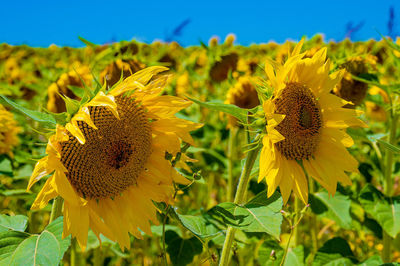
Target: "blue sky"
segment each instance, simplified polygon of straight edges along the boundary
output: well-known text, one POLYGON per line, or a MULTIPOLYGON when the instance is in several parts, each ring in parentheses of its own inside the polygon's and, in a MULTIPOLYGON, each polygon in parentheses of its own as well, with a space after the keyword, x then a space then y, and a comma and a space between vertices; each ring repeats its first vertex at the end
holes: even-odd
POLYGON ((24 44, 35 46, 46 47, 53 43, 63 46, 83 46, 77 36, 81 36, 95 43, 101 44, 106 42, 136 39, 149 43, 156 39, 166 39, 178 25, 187 20, 187 25, 183 28, 181 36, 171 36, 183 45, 198 45, 200 40, 207 42, 211 36, 218 35, 223 40, 228 33, 236 33, 237 43, 246 45, 274 40, 281 43, 288 38, 298 40, 304 35, 311 36, 317 33, 324 33, 327 39, 342 40, 346 34, 346 25, 351 22, 353 26, 362 25, 359 30, 352 34, 352 40, 365 40, 379 37, 377 31, 388 35, 389 7, 394 6, 394 32, 400 32, 400 1, 373 0, 359 1, 323 1, 319 0, 287 1, 283 4, 276 1, 227 1, 223 0, 183 1, 150 1, 129 1, 73 1, 2 1, 1 10, 0 43, 4 42, 15 45, 24 44))

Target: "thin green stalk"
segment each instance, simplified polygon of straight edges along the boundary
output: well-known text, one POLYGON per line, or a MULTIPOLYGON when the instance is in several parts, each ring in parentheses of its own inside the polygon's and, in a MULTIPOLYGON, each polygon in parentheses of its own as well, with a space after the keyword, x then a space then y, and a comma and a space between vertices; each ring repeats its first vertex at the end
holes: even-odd
MULTIPOLYGON (((289 238, 284 251, 284 254, 281 261, 280 266, 284 265, 287 255, 290 245, 292 237, 295 232, 296 229, 303 218, 304 216, 304 214, 309 205, 305 205, 302 210, 297 210, 291 218, 291 220, 287 219, 284 215, 285 220, 286 218, 290 226, 290 233, 289 238)), ((298 206, 300 205, 299 203, 298 206)))
POLYGON ((234 150, 236 139, 236 137, 238 129, 234 127, 229 130, 228 155, 228 178, 227 201, 230 202, 233 200, 234 179, 233 172, 233 160, 234 150))
POLYGON ((281 261, 280 266, 284 265, 286 259, 290 244, 292 236, 293 236, 294 231, 296 227, 293 228, 293 226, 291 222, 290 224, 291 228, 289 238, 286 245, 285 249, 284 254, 281 261))
MULTIPOLYGON (((260 147, 256 148, 248 152, 245 164, 240 177, 234 201, 235 204, 243 204, 245 200, 244 196, 250 179, 250 174, 259 151, 260 147)), ((227 230, 226 236, 222 250, 221 257, 219 264, 221 266, 228 265, 230 257, 230 252, 236 229, 229 226, 227 230)))
POLYGON ((60 216, 61 216, 62 212, 63 200, 63 198, 59 196, 58 196, 54 199, 50 216, 49 224, 50 223, 60 216))
POLYGON ((79 265, 78 261, 77 246, 77 242, 75 238, 72 238, 71 243, 70 260, 70 265, 73 266, 79 265))
MULTIPOLYGON (((300 234, 300 230, 299 232, 298 227, 294 227, 292 231, 294 231, 295 245, 296 246, 300 245, 301 239, 300 234)), ((295 197, 294 204, 294 208, 295 208, 294 212, 296 213, 296 217, 299 212, 300 214, 301 209, 300 208, 301 203, 299 198, 297 197, 295 197)), ((292 232, 291 233, 292 235, 292 232)))
MULTIPOLYGON (((385 171, 384 176, 385 180, 384 185, 384 192, 386 196, 390 197, 393 193, 393 182, 392 175, 393 159, 394 155, 392 151, 388 149, 386 153, 385 171)), ((391 259, 391 237, 384 231, 383 238, 383 244, 382 259, 384 263, 388 263, 391 259)), ((397 123, 400 115, 394 114, 392 118, 389 135, 389 143, 395 145, 396 143, 397 123)))
MULTIPOLYGON (((313 253, 316 254, 316 253, 318 249, 318 226, 316 216, 315 214, 311 212, 310 216, 310 220, 311 224, 310 223, 311 229, 312 248, 313 253)), ((315 191, 315 184, 313 179, 309 178, 309 190, 310 194, 313 194, 315 191)))
POLYGON ((169 205, 166 210, 165 216, 163 221, 162 230, 162 242, 163 254, 162 254, 164 265, 168 266, 166 250, 165 233, 165 228, 168 216, 169 211, 170 209, 170 205, 169 205))

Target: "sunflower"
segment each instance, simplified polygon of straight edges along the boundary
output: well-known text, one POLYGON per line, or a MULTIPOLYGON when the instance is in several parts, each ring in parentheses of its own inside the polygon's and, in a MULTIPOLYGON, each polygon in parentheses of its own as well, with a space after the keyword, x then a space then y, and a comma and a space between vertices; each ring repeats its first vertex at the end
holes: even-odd
POLYGON ((86 246, 89 227, 99 237, 100 233, 112 240, 117 241, 122 249, 130 247, 130 240, 128 232, 138 238, 142 238, 141 232, 151 235, 149 220, 157 225, 156 208, 152 202, 173 203, 174 182, 185 184, 189 181, 179 174, 167 159, 167 153, 176 157, 180 150, 181 141, 193 144, 193 139, 188 132, 200 128, 200 124, 176 118, 175 113, 192 103, 174 96, 159 96, 167 82, 168 75, 155 75, 168 69, 164 67, 150 67, 135 73, 117 85, 106 94, 101 91, 91 100, 82 106, 79 110, 65 126, 57 125, 55 134, 50 137, 46 150, 47 156, 38 161, 28 184, 29 190, 36 181, 49 174, 53 174, 46 182, 33 204, 32 209, 44 208, 50 200, 59 195, 64 199, 64 223, 63 238, 72 233, 83 250, 86 246))
POLYGON ((18 138, 17 134, 21 131, 21 128, 17 126, 17 122, 13 119, 13 115, 9 112, 0 104, 0 155, 3 154, 7 154, 11 157, 13 155, 12 150, 12 148, 18 144, 18 138))
POLYGON ((145 66, 145 65, 136 60, 131 60, 127 61, 119 59, 117 59, 117 60, 108 65, 100 74, 100 81, 103 83, 107 82, 106 83, 108 87, 111 87, 115 85, 120 79, 122 73, 122 77, 125 78, 138 71, 146 67, 145 66))
POLYGON ((92 76, 89 67, 85 66, 80 66, 66 73, 63 73, 60 77, 56 82, 51 84, 48 88, 48 98, 47 109, 52 112, 57 113, 66 112, 66 107, 64 102, 60 95, 61 94, 73 99, 80 99, 70 90, 69 86, 82 87, 84 86, 83 81, 87 86, 91 86, 92 76))
POLYGON ((265 69, 271 86, 274 90, 272 98, 263 102, 263 107, 267 123, 266 129, 268 134, 263 137, 263 145, 260 157, 260 164, 259 181, 265 178, 268 186, 268 196, 272 195, 279 185, 284 202, 287 202, 292 190, 304 203, 308 203, 308 189, 306 173, 327 189, 330 194, 334 195, 338 181, 350 186, 351 181, 345 172, 357 172, 358 163, 345 148, 354 144, 352 138, 346 134, 345 129, 350 126, 367 126, 355 116, 359 115, 358 110, 341 108, 348 102, 330 93, 330 92, 340 80, 343 74, 342 70, 329 75, 330 63, 326 58, 326 48, 321 49, 310 58, 304 58, 305 54, 300 52, 304 40, 302 40, 288 57, 284 65, 271 61, 267 62, 265 69))
MULTIPOLYGON (((228 104, 232 104, 237 106, 241 108, 251 109, 259 105, 259 101, 257 92, 255 86, 257 82, 256 79, 249 76, 241 76, 232 88, 229 89, 225 103, 228 104)), ((228 127, 233 127, 237 125, 236 121, 237 121, 234 117, 230 116, 229 117, 228 127)))
POLYGON ((354 108, 355 105, 360 105, 366 96, 368 88, 368 84, 357 80, 353 79, 352 75, 358 76, 362 74, 368 74, 368 64, 373 66, 377 63, 372 57, 368 57, 364 58, 358 56, 349 59, 348 61, 340 66, 341 68, 345 69, 343 78, 333 90, 336 95, 348 101, 352 102, 352 104, 348 104, 346 107, 354 108))
POLYGON ((372 119, 373 120, 382 122, 386 122, 387 118, 387 115, 385 109, 381 106, 373 102, 369 101, 365 101, 366 113, 366 115, 367 117, 372 119))

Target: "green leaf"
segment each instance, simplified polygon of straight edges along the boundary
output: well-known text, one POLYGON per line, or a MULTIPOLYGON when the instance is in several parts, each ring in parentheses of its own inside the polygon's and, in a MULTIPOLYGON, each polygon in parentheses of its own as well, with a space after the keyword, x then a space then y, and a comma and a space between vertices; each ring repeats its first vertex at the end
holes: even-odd
MULTIPOLYGON (((280 266, 283 258, 284 251, 280 245, 276 241, 270 240, 266 240, 262 245, 259 250, 258 256, 258 260, 260 265, 271 266, 280 266)), ((283 265, 286 266, 298 265, 299 266, 305 265, 304 258, 304 246, 298 246, 294 248, 289 248, 285 261, 283 265)))
POLYGON ((60 246, 55 236, 51 233, 45 230, 39 235, 33 235, 27 238, 19 244, 13 253, 11 259, 10 263, 13 265, 58 265, 59 261, 60 246))
POLYGON ((243 206, 240 206, 230 202, 218 204, 208 212, 215 217, 221 219, 226 224, 240 229, 246 232, 264 232, 273 236, 277 239, 279 239, 281 225, 283 218, 281 212, 283 202, 278 192, 276 192, 269 198, 267 198, 267 194, 264 190, 243 206))
POLYGON ((87 40, 80 36, 78 36, 79 40, 83 42, 83 43, 89 47, 96 47, 96 44, 93 43, 87 40))
POLYGON ((219 102, 202 102, 192 98, 185 96, 188 98, 192 101, 203 107, 205 107, 214 110, 223 112, 231 115, 237 118, 238 119, 243 123, 247 123, 247 115, 250 110, 246 109, 243 109, 235 105, 230 104, 226 104, 219 102))
POLYGON ((212 224, 203 217, 202 216, 182 215, 175 212, 183 226, 189 230, 194 234, 200 237, 201 238, 208 238, 213 237, 222 233, 222 231, 217 228, 216 227, 216 226, 212 224))
POLYGON ((42 233, 38 235, 36 234, 32 235, 24 232, 14 231, 15 230, 0 232, 0 265, 4 265, 8 264, 13 265, 22 265, 26 266, 33 265, 33 266, 40 265, 58 265, 69 246, 71 238, 70 236, 62 240, 63 221, 63 217, 59 217, 49 225, 45 229, 42 233))
POLYGON ((63 224, 63 216, 60 216, 50 224, 47 226, 45 230, 49 231, 51 233, 55 236, 57 240, 60 245, 59 261, 63 258, 64 254, 67 250, 69 247, 71 243, 71 235, 63 239, 62 240, 63 224))
POLYGON ((0 214, 0 232, 5 232, 10 230, 24 232, 27 226, 28 217, 22 215, 10 216, 4 214, 0 214))
POLYGON ((364 266, 375 266, 382 265, 383 263, 383 262, 380 256, 378 255, 374 255, 363 262, 357 265, 364 266))
POLYGON ((361 204, 367 213, 373 217, 391 237, 395 238, 400 231, 400 196, 394 197, 387 197, 373 186, 369 184, 364 187, 360 193, 359 200, 361 204))
POLYGON ((287 255, 286 259, 284 263, 285 266, 296 266, 296 265, 300 266, 305 265, 304 260, 304 250, 303 246, 299 246, 297 247, 292 249, 292 248, 289 249, 287 255))
POLYGON ((320 248, 316 254, 312 266, 327 265, 331 266, 336 265, 353 265, 353 263, 358 263, 348 243, 344 239, 339 237, 334 237, 336 238, 331 239, 324 243, 324 245, 320 248))
POLYGON ((186 265, 192 262, 194 257, 202 252, 203 248, 202 243, 195 237, 188 239, 184 239, 179 236, 176 232, 172 231, 166 231, 165 236, 165 241, 167 245, 167 253, 169 254, 171 261, 173 265, 186 265))
POLYGON ((26 238, 30 236, 29 234, 23 232, 13 231, 6 231, 4 232, 0 232, 0 265, 10 265, 11 260, 12 256, 16 249, 26 238))
POLYGON ((311 201, 311 207, 314 212, 318 214, 333 220, 344 229, 351 229, 351 225, 352 219, 350 215, 350 208, 351 202, 348 196, 346 196, 338 192, 332 198, 328 193, 324 191, 324 192, 315 193, 313 196, 318 200, 325 206, 316 206, 318 201, 313 200, 312 196, 310 197, 311 201))
POLYGON ((85 92, 83 88, 78 86, 76 86, 68 85, 68 89, 70 89, 74 94, 75 95, 80 98, 82 98, 83 97, 85 92))
POLYGON ((13 175, 12 164, 11 166, 11 161, 5 157, 1 159, 0 160, 0 174, 3 174, 8 176, 12 176, 13 175))
POLYGON ((389 150, 390 150, 395 153, 400 154, 400 148, 389 143, 383 140, 379 139, 377 139, 378 144, 379 143, 385 148, 389 150))
POLYGON ((17 104, 6 97, 2 95, 0 95, 1 98, 14 108, 18 110, 31 118, 36 121, 46 123, 50 123, 56 125, 56 121, 54 117, 48 114, 37 111, 30 110, 17 104))

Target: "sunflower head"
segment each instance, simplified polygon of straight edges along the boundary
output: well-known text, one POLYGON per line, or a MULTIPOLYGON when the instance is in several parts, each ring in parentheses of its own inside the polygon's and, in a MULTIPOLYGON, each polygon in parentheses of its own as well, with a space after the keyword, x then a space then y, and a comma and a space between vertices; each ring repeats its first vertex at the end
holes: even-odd
POLYGON ((231 33, 227 35, 225 39, 224 44, 230 47, 231 46, 233 46, 233 44, 236 39, 236 35, 232 33, 231 33))
POLYGON ((368 84, 357 80, 353 79, 352 75, 358 76, 363 74, 367 74, 370 68, 374 68, 376 64, 376 57, 369 55, 364 58, 359 56, 350 58, 348 61, 339 67, 345 70, 343 79, 341 81, 334 89, 333 92, 340 97, 346 100, 351 102, 353 104, 346 105, 346 107, 354 108, 355 106, 360 105, 366 96, 368 88, 368 84))
POLYGON ((292 190, 306 205, 308 201, 308 188, 306 174, 312 177, 328 190, 331 195, 335 193, 338 180, 345 184, 351 184, 350 180, 345 172, 357 172, 357 162, 347 151, 345 147, 352 146, 353 140, 346 134, 345 129, 350 126, 365 126, 365 124, 356 118, 359 111, 341 108, 348 102, 330 93, 340 80, 343 74, 343 70, 330 74, 330 62, 326 58, 326 47, 319 50, 310 58, 305 57, 306 53, 299 53, 303 43, 303 39, 292 52, 288 52, 288 57, 284 64, 272 61, 268 61, 265 68, 273 93, 273 97, 263 102, 263 107, 267 123, 260 160, 259 182, 265 177, 268 185, 268 194, 271 195, 279 185, 284 202, 287 202, 292 190))
POLYGON ((222 56, 220 61, 215 62, 211 68, 209 74, 211 78, 214 82, 221 82, 227 79, 229 71, 235 71, 237 67, 238 57, 239 59, 238 54, 234 53, 233 53, 226 55, 222 56))
POLYGON ((17 134, 21 131, 21 128, 17 126, 17 122, 13 119, 13 114, 8 111, 0 104, 0 155, 3 154, 7 154, 12 157, 12 150, 17 144, 18 146, 18 138, 17 134))
POLYGON ((146 67, 145 66, 145 65, 136 60, 132 60, 124 61, 126 60, 117 59, 117 60, 108 65, 100 74, 100 80, 103 84, 106 83, 108 87, 112 87, 122 78, 126 78, 136 72, 146 67))
POLYGON ((366 112, 366 116, 376 121, 385 122, 387 119, 387 114, 384 108, 381 106, 373 102, 369 101, 365 101, 366 112))
POLYGON ((85 249, 89 227, 99 237, 100 233, 120 244, 121 248, 130 248, 129 232, 138 238, 142 238, 142 233, 151 234, 149 221, 157 224, 155 202, 173 203, 174 182, 185 183, 189 182, 176 171, 165 154, 169 154, 176 159, 180 153, 180 166, 185 167, 185 162, 192 160, 181 153, 181 144, 185 143, 194 144, 189 132, 200 127, 200 124, 176 118, 174 114, 192 103, 177 97, 160 95, 168 79, 168 75, 156 75, 168 69, 161 67, 151 67, 137 72, 118 84, 108 93, 101 91, 90 100, 84 103, 65 126, 57 125, 55 134, 50 137, 46 151, 47 155, 37 163, 28 185, 28 189, 36 182, 48 174, 53 174, 46 182, 32 206, 33 209, 42 208, 53 198, 59 195, 64 199, 64 236, 71 234, 76 237, 81 247, 85 249))
POLYGON ((217 36, 212 36, 209 40, 209 41, 208 43, 211 48, 214 47, 218 46, 219 41, 219 37, 217 36))
POLYGON ((65 112, 66 110, 65 102, 60 95, 64 95, 72 99, 80 99, 70 90, 69 86, 83 88, 83 86, 91 86, 92 79, 92 75, 88 66, 80 66, 68 72, 62 74, 56 82, 51 84, 48 88, 48 96, 47 109, 54 113, 58 113, 65 112))

